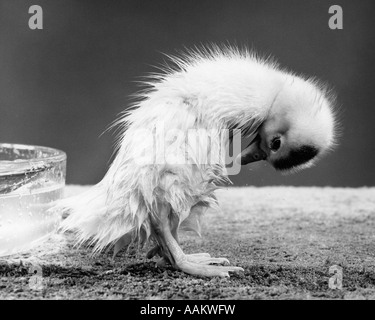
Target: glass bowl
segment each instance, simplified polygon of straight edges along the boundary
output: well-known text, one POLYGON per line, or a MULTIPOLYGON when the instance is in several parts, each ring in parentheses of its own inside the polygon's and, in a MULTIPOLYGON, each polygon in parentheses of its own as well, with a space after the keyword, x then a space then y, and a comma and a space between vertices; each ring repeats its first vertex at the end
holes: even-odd
POLYGON ((65 184, 66 168, 66 154, 62 151, 48 147, 25 145, 0 143, 0 256, 6 256, 30 249, 55 231, 60 220, 57 215, 48 211, 55 201, 62 197, 65 184))

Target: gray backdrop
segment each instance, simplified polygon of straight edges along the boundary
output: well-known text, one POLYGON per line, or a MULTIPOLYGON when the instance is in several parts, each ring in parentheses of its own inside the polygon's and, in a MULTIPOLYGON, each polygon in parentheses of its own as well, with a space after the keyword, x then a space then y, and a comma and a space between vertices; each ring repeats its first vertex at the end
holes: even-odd
POLYGON ((91 184, 99 181, 107 169, 112 151, 113 135, 109 133, 99 137, 111 121, 131 102, 129 95, 138 89, 134 80, 150 71, 164 59, 160 52, 172 53, 186 45, 226 42, 249 45, 262 53, 274 55, 280 63, 296 71, 316 76, 332 84, 338 94, 341 120, 344 131, 338 148, 313 168, 297 174, 284 177, 265 164, 244 167, 241 174, 233 179, 236 185, 307 185, 356 186, 375 185, 374 107, 375 98, 374 57, 374 29, 375 12, 372 0, 348 1, 268 1, 264 0, 230 1, 164 1, 159 0, 107 1, 39 0, 35 1, 13 0, 0 0, 0 141, 7 142, 46 145, 62 149, 68 153, 67 183, 91 184), (328 8, 334 4, 341 5, 344 11, 344 30, 330 30, 328 26, 328 8), (40 5, 44 12, 44 30, 30 30, 28 7, 34 4, 40 5))

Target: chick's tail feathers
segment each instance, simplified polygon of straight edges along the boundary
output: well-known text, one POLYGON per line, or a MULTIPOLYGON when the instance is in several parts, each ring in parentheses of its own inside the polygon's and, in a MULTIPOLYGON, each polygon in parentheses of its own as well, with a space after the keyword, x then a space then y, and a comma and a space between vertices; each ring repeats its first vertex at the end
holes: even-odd
POLYGON ((111 248, 114 244, 114 256, 118 251, 127 246, 137 239, 144 243, 149 236, 149 232, 143 227, 137 230, 133 220, 127 219, 126 214, 110 214, 108 210, 107 201, 107 191, 103 184, 99 183, 85 192, 75 196, 61 200, 52 209, 57 211, 61 214, 63 219, 60 226, 60 231, 63 232, 71 231, 75 233, 76 245, 80 246, 81 244, 94 245, 92 254, 96 254, 107 248, 111 248))

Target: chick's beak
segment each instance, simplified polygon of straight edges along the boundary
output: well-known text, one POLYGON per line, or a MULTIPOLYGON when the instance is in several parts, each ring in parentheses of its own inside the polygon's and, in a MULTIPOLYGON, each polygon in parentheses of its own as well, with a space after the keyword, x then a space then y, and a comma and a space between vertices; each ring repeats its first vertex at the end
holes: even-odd
POLYGON ((260 138, 258 137, 253 141, 237 156, 236 161, 239 164, 244 165, 262 160, 266 160, 267 156, 267 155, 260 147, 260 138))

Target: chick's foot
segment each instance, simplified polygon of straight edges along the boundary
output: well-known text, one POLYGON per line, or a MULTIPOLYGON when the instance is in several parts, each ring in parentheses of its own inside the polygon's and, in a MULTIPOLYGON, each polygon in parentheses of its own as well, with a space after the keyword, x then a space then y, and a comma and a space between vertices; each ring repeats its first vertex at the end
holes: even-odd
POLYGON ((205 264, 209 265, 210 264, 230 264, 229 260, 225 258, 217 258, 211 257, 211 255, 207 253, 198 253, 194 254, 186 254, 187 261, 194 263, 205 264))
MULTIPOLYGON (((194 254, 187 254, 185 255, 187 262, 194 264, 206 265, 219 264, 225 264, 229 265, 230 264, 228 259, 224 258, 215 258, 210 256, 210 254, 206 253, 198 253, 194 254)), ((156 266, 160 268, 166 267, 166 266, 170 265, 170 263, 166 258, 162 257, 163 258, 158 259, 156 263, 156 266)), ((239 268, 239 270, 244 270, 241 268, 239 268)), ((228 270, 231 271, 235 271, 233 270, 228 270)))
POLYGON ((230 277, 229 272, 237 273, 244 270, 240 267, 228 266, 222 266, 210 265, 215 262, 216 264, 225 262, 227 264, 228 260, 224 258, 214 258, 201 256, 189 255, 185 255, 186 259, 181 261, 176 262, 177 268, 189 274, 194 275, 208 277, 213 277, 217 276, 222 277, 230 277))
POLYGON ((160 204, 159 209, 159 218, 152 221, 154 236, 154 238, 158 246, 150 250, 147 256, 148 258, 157 254, 163 258, 158 261, 157 265, 161 266, 165 264, 165 262, 170 262, 175 269, 180 270, 191 275, 207 277, 230 277, 229 272, 236 272, 245 271, 241 268, 232 266, 223 266, 211 265, 214 264, 229 264, 229 261, 225 258, 214 258, 206 253, 191 254, 189 255, 185 254, 179 245, 175 235, 171 233, 177 229, 173 227, 173 222, 170 213, 171 212, 170 205, 160 204))

